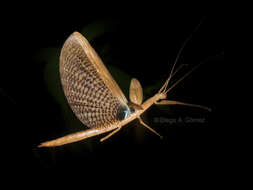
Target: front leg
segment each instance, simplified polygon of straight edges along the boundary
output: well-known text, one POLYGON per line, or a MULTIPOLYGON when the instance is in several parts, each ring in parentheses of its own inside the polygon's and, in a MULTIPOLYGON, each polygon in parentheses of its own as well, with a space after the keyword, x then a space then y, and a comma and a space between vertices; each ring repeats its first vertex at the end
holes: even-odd
POLYGON ((185 103, 177 101, 171 100, 162 100, 159 102, 155 102, 155 104, 160 105, 181 105, 185 106, 196 107, 208 110, 209 111, 211 111, 211 108, 207 108, 209 107, 193 104, 185 103))

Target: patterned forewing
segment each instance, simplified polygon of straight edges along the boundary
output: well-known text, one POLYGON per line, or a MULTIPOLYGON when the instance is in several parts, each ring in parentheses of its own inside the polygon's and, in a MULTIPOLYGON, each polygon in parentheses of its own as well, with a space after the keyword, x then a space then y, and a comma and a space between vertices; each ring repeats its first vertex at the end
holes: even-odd
POLYGON ((120 102, 110 91, 107 87, 105 83, 101 78, 95 67, 89 59, 82 47, 76 38, 72 34, 65 42, 61 52, 60 59, 60 72, 61 80, 65 95, 72 110, 82 123, 89 127, 98 127, 102 126, 104 127, 117 121, 124 119, 125 110, 128 108, 120 102))

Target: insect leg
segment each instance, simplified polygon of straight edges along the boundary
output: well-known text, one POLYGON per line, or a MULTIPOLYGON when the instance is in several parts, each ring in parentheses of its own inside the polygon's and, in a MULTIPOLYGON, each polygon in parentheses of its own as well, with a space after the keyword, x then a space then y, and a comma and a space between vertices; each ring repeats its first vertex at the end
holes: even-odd
POLYGON ((139 120, 142 125, 144 126, 157 135, 162 139, 163 137, 153 129, 143 122, 141 118, 139 116, 138 118, 139 120))
POLYGON ((100 142, 102 142, 106 140, 113 135, 118 132, 121 128, 122 127, 119 127, 106 136, 100 139, 100 142))
POLYGON ((171 100, 162 100, 159 102, 155 102, 155 104, 160 105, 181 105, 185 106, 196 107, 208 110, 209 111, 211 111, 211 108, 207 108, 209 107, 193 104, 185 103, 177 101, 171 100))

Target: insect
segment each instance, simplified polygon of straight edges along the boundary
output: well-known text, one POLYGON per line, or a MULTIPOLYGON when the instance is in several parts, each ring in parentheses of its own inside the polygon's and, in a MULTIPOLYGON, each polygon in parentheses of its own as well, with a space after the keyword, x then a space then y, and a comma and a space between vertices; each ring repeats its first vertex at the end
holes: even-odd
POLYGON ((119 131, 124 126, 137 118, 142 125, 157 135, 161 138, 163 137, 149 126, 141 119, 141 115, 151 106, 154 104, 163 105, 180 105, 197 107, 209 110, 209 108, 200 105, 190 104, 172 100, 166 100, 167 93, 173 88, 196 68, 194 68, 168 88, 168 85, 172 77, 183 65, 179 66, 175 71, 176 60, 168 78, 158 92, 152 97, 143 102, 143 94, 141 85, 138 80, 134 78, 131 80, 129 94, 130 101, 127 100, 120 88, 112 77, 95 51, 84 36, 77 32, 74 32, 65 42, 61 51, 59 68, 60 70, 60 76, 63 89, 68 102, 72 110, 80 121, 90 129, 78 132, 53 140, 41 143, 38 147, 53 147, 75 142, 111 131, 108 135, 100 139, 101 142, 107 139, 119 131))

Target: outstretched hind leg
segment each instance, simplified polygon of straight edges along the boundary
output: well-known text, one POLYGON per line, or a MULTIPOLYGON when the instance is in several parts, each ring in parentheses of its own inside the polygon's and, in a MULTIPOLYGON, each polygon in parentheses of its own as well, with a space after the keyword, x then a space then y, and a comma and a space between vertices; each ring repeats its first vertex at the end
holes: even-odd
POLYGON ((106 136, 100 139, 100 142, 102 142, 106 140, 116 133, 122 128, 120 127, 116 129, 110 133, 106 136))

